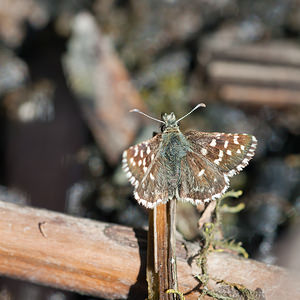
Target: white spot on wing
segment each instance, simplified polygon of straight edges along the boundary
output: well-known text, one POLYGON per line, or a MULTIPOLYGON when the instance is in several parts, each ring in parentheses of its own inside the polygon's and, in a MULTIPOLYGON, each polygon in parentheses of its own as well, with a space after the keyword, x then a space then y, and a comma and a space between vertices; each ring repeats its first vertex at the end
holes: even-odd
POLYGON ((234 139, 233 140, 234 144, 239 144, 238 139, 239 136, 238 135, 234 135, 234 139))
POLYGON ((202 155, 207 155, 207 150, 204 148, 202 148, 201 151, 202 155))
POLYGON ((205 171, 205 169, 202 169, 198 174, 199 177, 203 175, 205 171))
POLYGON ((242 162, 243 164, 247 164, 248 163, 248 159, 246 157, 242 162))
POLYGON ((219 159, 215 159, 214 162, 215 164, 219 165, 220 164, 220 160, 219 159))
POLYGON ((216 139, 213 139, 210 144, 210 146, 215 147, 216 145, 216 139))
POLYGON ((230 178, 231 177, 236 174, 236 171, 234 170, 229 171, 227 174, 230 178))
POLYGON ((240 171, 244 168, 243 167, 242 165, 238 165, 236 169, 239 171, 240 171))

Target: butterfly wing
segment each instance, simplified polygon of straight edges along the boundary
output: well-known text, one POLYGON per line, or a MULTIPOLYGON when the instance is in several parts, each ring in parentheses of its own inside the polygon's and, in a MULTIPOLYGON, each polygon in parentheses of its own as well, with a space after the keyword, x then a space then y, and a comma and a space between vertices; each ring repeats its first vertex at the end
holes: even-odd
POLYGON ((229 186, 229 178, 240 171, 248 164, 249 160, 253 157, 257 142, 254 136, 243 134, 208 133, 207 133, 204 133, 192 130, 184 133, 190 145, 190 150, 181 163, 182 175, 181 186, 179 192, 179 199, 192 202, 196 204, 203 202, 208 202, 220 198, 229 186))
POLYGON ((246 134, 229 134, 213 132, 215 133, 205 133, 192 130, 185 133, 185 136, 189 142, 193 151, 212 163, 223 173, 230 177, 241 171, 249 162, 254 155, 257 144, 257 140, 254 136, 246 134))
POLYGON ((158 204, 166 202, 168 198, 168 190, 166 187, 166 177, 164 173, 164 168, 162 168, 162 162, 159 153, 159 148, 160 147, 162 135, 158 134, 151 139, 131 147, 123 152, 123 168, 131 184, 135 187, 134 196, 137 201, 148 208, 152 208, 158 204))
POLYGON ((188 152, 185 158, 181 162, 181 184, 179 190, 179 200, 184 201, 190 202, 194 204, 198 204, 211 201, 220 198, 223 193, 228 189, 229 185, 229 181, 228 177, 224 174, 213 164, 196 153, 194 152, 188 152))
MULTIPOLYGON (((206 202, 220 198, 229 186, 229 178, 240 171, 248 164, 249 160, 253 157, 257 142, 254 136, 243 134, 205 133, 192 130, 184 134, 190 148, 180 162, 180 183, 176 192, 177 199, 191 202, 195 204, 206 202)), ((123 153, 123 168, 132 185, 135 187, 134 196, 139 203, 149 208, 153 208, 160 203, 164 203, 168 201, 168 178, 166 161, 161 156, 162 135, 158 134, 153 138, 130 148, 123 153)))

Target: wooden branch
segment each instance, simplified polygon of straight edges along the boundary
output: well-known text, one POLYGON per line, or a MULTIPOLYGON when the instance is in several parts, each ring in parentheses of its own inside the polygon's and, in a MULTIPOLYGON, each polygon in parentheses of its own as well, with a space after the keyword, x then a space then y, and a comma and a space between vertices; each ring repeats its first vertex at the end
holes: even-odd
POLYGON ((296 68, 281 66, 270 66, 246 63, 228 62, 220 61, 210 63, 208 69, 210 77, 213 83, 219 87, 218 89, 219 97, 230 102, 258 104, 262 106, 262 104, 274 106, 299 106, 300 104, 299 98, 300 94, 299 85, 300 87, 300 68, 296 68))
POLYGON ((270 65, 275 65, 296 67, 300 67, 300 48, 298 42, 289 42, 286 40, 269 40, 263 43, 245 44, 241 43, 233 44, 226 45, 221 37, 216 37, 212 43, 206 47, 206 56, 209 52, 209 56, 214 60, 225 60, 242 61, 260 63, 270 65))
POLYGON ((282 86, 287 87, 291 87, 299 89, 300 79, 300 68, 288 67, 284 66, 268 65, 262 65, 254 63, 218 61, 214 61, 208 66, 208 70, 209 74, 214 81, 219 82, 229 82, 253 84, 277 87, 282 86))
MULTIPOLYGON (((34 208, 24 207, 0 201, 0 274, 77 292, 112 299, 144 299, 147 291, 145 277, 146 245, 146 231, 69 216, 62 214, 34 208)), ((208 259, 208 271, 212 277, 236 283, 243 284, 252 289, 261 288, 267 299, 300 299, 299 280, 296 275, 290 276, 286 270, 275 266, 270 266, 251 260, 240 259, 223 253, 212 253, 208 259)), ((192 276, 200 271, 194 263, 190 267, 186 260, 189 255, 186 249, 196 249, 196 245, 184 244, 177 242, 177 255, 179 290, 187 294, 185 299, 196 299, 199 294, 194 290, 199 282, 192 276)))
POLYGON ((248 103, 259 105, 269 105, 275 107, 286 107, 287 105, 294 106, 300 106, 300 91, 290 89, 278 88, 263 87, 255 86, 247 86, 230 84, 226 84, 220 87, 219 92, 220 97, 226 101, 234 103, 235 102, 241 104, 245 103, 250 104, 248 103))
POLYGON ((300 64, 299 60, 300 54, 300 48, 296 43, 292 43, 281 41, 275 41, 262 44, 252 44, 224 43, 222 38, 215 37, 210 40, 204 48, 201 60, 207 65, 207 72, 211 82, 217 89, 218 97, 229 102, 245 104, 254 104, 275 106, 275 107, 300 105, 299 97, 300 95, 300 64))

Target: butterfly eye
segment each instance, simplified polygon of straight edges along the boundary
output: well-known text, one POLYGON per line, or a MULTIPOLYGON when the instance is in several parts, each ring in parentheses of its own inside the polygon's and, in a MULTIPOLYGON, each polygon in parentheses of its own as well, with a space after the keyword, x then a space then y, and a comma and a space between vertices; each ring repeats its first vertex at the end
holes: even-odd
POLYGON ((166 130, 166 125, 164 124, 162 124, 161 127, 161 132, 164 132, 165 128, 166 130))

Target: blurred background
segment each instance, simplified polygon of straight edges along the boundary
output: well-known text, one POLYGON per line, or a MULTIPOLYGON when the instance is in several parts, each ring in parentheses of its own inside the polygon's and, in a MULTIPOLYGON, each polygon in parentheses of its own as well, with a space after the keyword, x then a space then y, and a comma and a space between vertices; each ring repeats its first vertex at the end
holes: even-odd
MULTIPOLYGON (((59 211, 78 216, 138 227, 147 226, 147 211, 133 200, 132 189, 121 169, 121 152, 133 144, 152 137, 153 131, 159 131, 159 125, 139 115, 128 112, 135 107, 158 118, 162 113, 174 111, 179 118, 199 102, 206 102, 207 108, 198 110, 180 123, 183 130, 190 128, 199 130, 254 134, 258 140, 258 148, 254 158, 243 172, 231 180, 231 188, 244 190, 243 196, 231 204, 245 203, 246 208, 238 214, 223 216, 225 237, 240 241, 254 259, 300 271, 300 217, 300 0, 294 0, 141 0, 84 0, 80 1, 20 0, 0 0, 0 200, 59 211)), ((0 277, 0 299, 43 299, 60 300, 93 298, 0 277)), ((200 213, 190 204, 180 204, 178 208, 178 230, 189 240, 199 240, 197 225, 200 213)))

